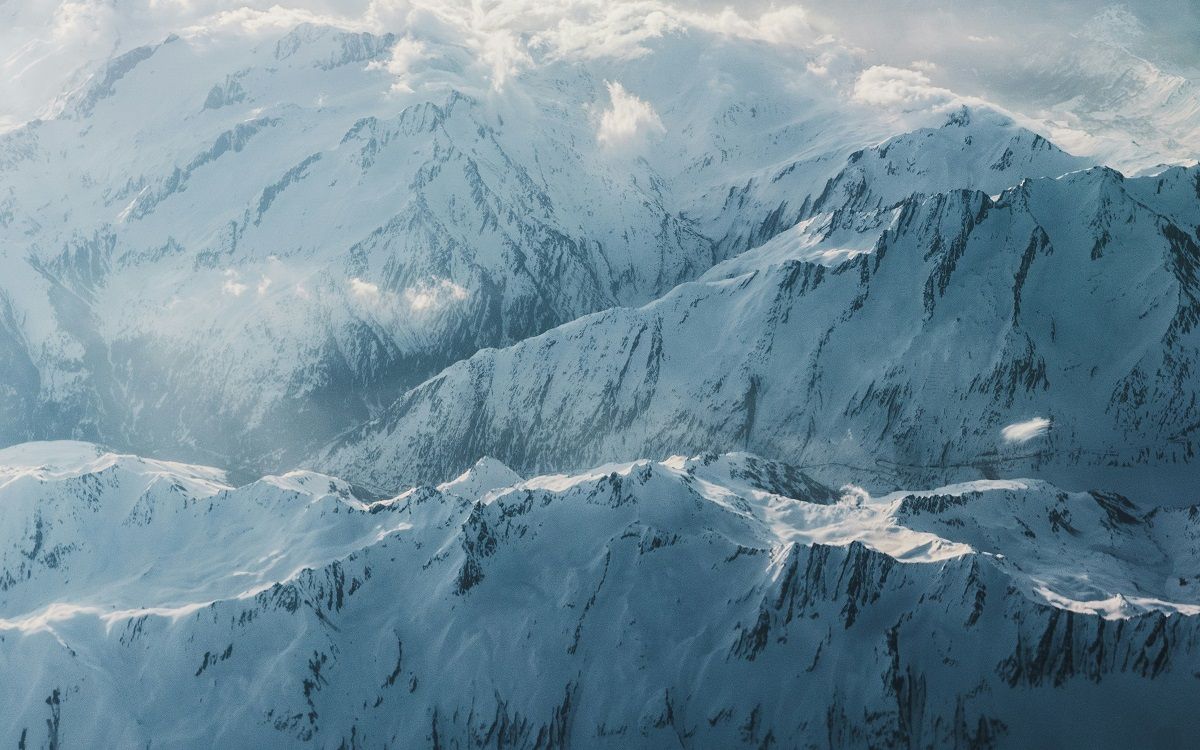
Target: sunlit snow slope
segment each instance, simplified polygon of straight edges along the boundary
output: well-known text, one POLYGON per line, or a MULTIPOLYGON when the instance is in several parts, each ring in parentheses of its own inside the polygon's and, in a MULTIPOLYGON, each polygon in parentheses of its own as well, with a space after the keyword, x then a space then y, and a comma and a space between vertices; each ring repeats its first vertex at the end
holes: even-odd
POLYGON ((796 469, 741 453, 640 462, 523 480, 494 460, 484 460, 455 481, 364 504, 336 479, 299 472, 233 488, 217 470, 108 454, 86 443, 39 443, 0 451, 0 503, 6 519, 0 539, 0 654, 7 678, 0 684, 0 731, 6 744, 35 746, 228 746, 421 747, 660 747, 991 746, 1171 744, 1189 724, 1200 690, 1195 674, 1200 646, 1200 516, 1195 508, 1141 512, 1117 494, 1064 492, 1035 480, 982 481, 881 497, 835 492, 796 469))

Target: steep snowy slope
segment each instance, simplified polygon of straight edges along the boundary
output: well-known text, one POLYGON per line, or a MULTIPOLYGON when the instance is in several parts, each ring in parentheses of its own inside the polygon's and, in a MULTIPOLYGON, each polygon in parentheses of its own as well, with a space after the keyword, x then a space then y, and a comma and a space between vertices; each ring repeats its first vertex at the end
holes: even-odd
POLYGON ((777 251, 746 254, 641 309, 615 309, 574 322, 509 349, 483 352, 410 391, 379 420, 345 437, 316 462, 333 473, 377 485, 451 475, 485 453, 523 470, 580 467, 625 456, 744 449, 805 465, 840 463, 857 467, 859 482, 897 474, 922 483, 986 476, 1038 475, 1055 478, 1076 489, 1114 485, 1143 501, 1194 502, 1199 353, 1200 173, 1195 168, 1131 180, 1104 168, 1022 183, 993 198, 981 192, 957 191, 903 201, 869 250, 844 261, 840 233, 798 247, 799 259, 777 251), (829 267, 806 259, 833 256, 829 267))
POLYGON ((104 454, 90 445, 27 445, 1 453, 0 657, 10 678, 0 683, 0 738, 11 745, 418 747, 802 747, 931 746, 984 747, 1177 745, 1187 734, 1200 689, 1200 531, 1196 508, 1141 514, 1118 495, 1065 493, 1038 481, 981 482, 874 498, 850 487, 842 497, 793 468, 742 454, 626 464, 523 481, 489 460, 453 482, 365 505, 350 498, 336 480, 305 473, 229 488, 216 470, 104 454), (113 547, 138 555, 124 561, 113 547))
POLYGON ((950 114, 942 127, 922 129, 890 138, 882 144, 850 153, 842 169, 824 182, 819 194, 813 182, 815 164, 795 161, 764 180, 750 181, 727 200, 738 207, 733 216, 766 216, 768 221, 750 228, 745 236, 724 239, 745 250, 737 259, 720 265, 719 273, 728 277, 740 269, 753 269, 773 259, 812 259, 828 264, 871 249, 878 237, 906 202, 936 193, 965 188, 995 195, 1029 177, 1055 177, 1092 166, 1087 160, 1067 154, 1042 137, 1015 125, 1009 118, 989 110, 962 108, 950 114))
POLYGON ((368 415, 370 405, 484 345, 509 343, 598 308, 649 299, 712 265, 711 243, 677 220, 654 189, 655 174, 637 163, 609 163, 598 154, 584 108, 599 83, 576 80, 585 97, 574 112, 538 93, 486 103, 451 86, 400 102, 389 97, 390 75, 371 68, 386 58, 395 39, 303 26, 282 39, 247 51, 220 40, 174 38, 115 59, 81 90, 65 98, 59 119, 31 125, 5 138, 4 297, 11 312, 7 331, 28 373, 14 383, 35 383, 15 409, 37 415, 9 422, 8 437, 37 433, 61 409, 78 434, 102 435, 157 448, 181 444, 212 450, 235 434, 225 454, 242 456, 282 448, 298 426, 311 436, 368 415), (522 124, 533 121, 541 128, 534 151, 522 124))
POLYGON ((392 95, 393 78, 382 68, 396 39, 303 26, 280 39, 250 49, 223 38, 176 38, 122 55, 63 100, 61 116, 10 133, 0 143, 3 345, 12 350, 4 436, 95 434, 155 448, 178 445, 245 458, 285 447, 301 433, 313 438, 370 416, 371 406, 482 346, 509 343, 596 309, 648 300, 713 264, 713 244, 677 217, 653 169, 629 155, 609 155, 598 145, 589 108, 600 108, 605 83, 579 71, 552 71, 501 98, 461 71, 465 50, 448 46, 431 64, 439 81, 412 95, 392 95))
POLYGON ((629 61, 547 62, 495 86, 460 43, 432 38, 400 79, 392 71, 397 38, 307 25, 265 42, 194 32, 119 55, 59 101, 56 116, 0 136, 0 270, 0 442, 49 437, 93 438, 145 452, 212 458, 236 465, 284 466, 346 429, 373 417, 408 388, 483 347, 506 346, 598 309, 643 304, 802 220, 869 225, 909 194, 968 187, 994 193, 1024 177, 1055 176, 1086 165, 990 114, 897 140, 874 162, 843 169, 847 155, 888 135, 892 125, 835 98, 824 80, 781 67, 758 46, 694 32, 655 39, 653 55, 629 61), (632 100, 650 108, 650 124, 612 135, 603 123, 632 100))

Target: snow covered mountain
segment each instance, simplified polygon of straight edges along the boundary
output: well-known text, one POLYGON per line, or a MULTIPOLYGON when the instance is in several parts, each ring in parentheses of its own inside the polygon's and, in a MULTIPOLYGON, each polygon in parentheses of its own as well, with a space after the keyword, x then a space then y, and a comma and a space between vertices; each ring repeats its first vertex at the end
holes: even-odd
POLYGON ((1046 135, 1091 133, 1124 163, 1142 166, 1199 134, 1193 82, 1097 45, 1078 72, 1041 63, 1045 112, 1077 113, 1064 125, 962 99, 914 69, 851 67, 823 42, 781 43, 807 21, 774 9, 748 31, 739 14, 652 17, 567 55, 577 30, 567 22, 520 37, 460 23, 421 3, 397 35, 313 21, 275 33, 261 15, 252 34, 195 26, 80 71, 40 119, 0 133, 0 447, 0 535, 0 743, 31 747, 891 747, 1172 746, 1184 744, 1200 685, 1200 166, 1150 169, 1137 177, 1067 152, 1046 135), (1091 75, 1091 101, 1064 104, 1077 78, 1091 75), (1109 108, 1147 116, 1102 123, 1109 108), (921 101, 912 111, 878 105, 887 99, 921 101))
POLYGON ((465 73, 464 49, 441 47, 421 95, 392 95, 393 77, 383 68, 397 39, 304 25, 278 40, 250 47, 220 38, 177 37, 121 55, 60 101, 58 117, 26 126, 0 139, 3 336, 7 357, 6 440, 70 433, 146 448, 250 460, 335 435, 438 369, 485 346, 508 344, 600 308, 648 301, 710 267, 722 251, 683 218, 657 172, 635 154, 610 154, 597 140, 588 108, 600 109, 605 84, 577 71, 546 71, 510 96, 498 97, 465 73))
POLYGON ((350 747, 658 747, 993 746, 1173 744, 1200 695, 1194 668, 1200 641, 1200 516, 1196 508, 1142 512, 1116 494, 1068 493, 1036 480, 983 481, 874 498, 852 487, 839 494, 791 467, 740 453, 606 466, 579 474, 522 478, 486 459, 454 481, 366 503, 333 478, 298 472, 234 488, 217 470, 108 454, 87 443, 40 443, 0 451, 0 503, 7 509, 0 545, 0 655, 11 678, 0 683, 0 726, 5 744, 143 746, 196 744, 350 747))
POLYGON ((1158 502, 1195 503, 1200 345, 1196 325, 1200 311, 1200 170, 1177 168, 1155 177, 1128 179, 1105 167, 1023 182, 992 196, 973 189, 896 199, 863 174, 893 151, 887 144, 859 155, 824 193, 836 207, 824 213, 819 200, 808 219, 642 308, 618 308, 587 317, 505 350, 481 352, 409 392, 381 417, 332 446, 317 465, 376 487, 396 477, 419 482, 459 471, 481 454, 496 456, 523 471, 577 468, 626 456, 662 457, 678 452, 745 449, 804 465, 854 466, 854 480, 883 487, 995 476, 1047 475, 1077 490, 1109 485, 1158 502), (1022 439, 1006 440, 1004 428, 1024 424, 1042 425, 1022 439))
POLYGON ((51 437, 98 439, 144 453, 215 460, 253 468, 287 466, 347 429, 377 416, 407 389, 482 348, 510 345, 591 312, 646 303, 803 220, 828 215, 840 227, 870 224, 912 194, 969 187, 995 193, 1025 177, 1054 176, 1091 165, 986 112, 960 114, 962 132, 934 128, 892 143, 890 156, 844 170, 848 155, 883 139, 891 124, 832 99, 818 78, 787 79, 753 45, 725 43, 701 33, 658 40, 652 63, 546 64, 514 78, 499 92, 475 70, 467 50, 451 42, 427 42, 421 62, 399 79, 391 72, 398 46, 412 41, 305 24, 286 35, 253 44, 220 36, 178 36, 120 55, 58 101, 54 116, 0 136, 0 346, 4 352, 1 439, 6 442, 51 437), (676 86, 664 87, 664 70, 687 70, 676 86))

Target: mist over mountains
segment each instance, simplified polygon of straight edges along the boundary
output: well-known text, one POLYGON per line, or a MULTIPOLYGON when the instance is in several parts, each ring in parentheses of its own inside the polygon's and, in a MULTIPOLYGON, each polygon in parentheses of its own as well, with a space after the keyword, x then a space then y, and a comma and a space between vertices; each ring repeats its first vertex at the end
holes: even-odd
POLYGON ((969 48, 1020 50, 1010 16, 987 9, 988 35, 951 7, 920 11, 945 25, 921 58, 870 30, 896 9, 858 18, 823 4, 737 8, 659 3, 464 6, 411 3, 256 8, 184 3, 143 13, 97 1, 75 8, 7 7, 11 96, 0 131, 0 446, 0 575, 0 659, 18 678, 0 687, 0 737, 19 746, 524 747, 989 747, 1182 743, 1199 690, 1200 518, 1196 457, 1200 441, 1200 114, 1191 46, 1160 26, 1168 5, 1087 13, 1066 2, 1029 22, 1029 44, 1071 21, 1081 28, 1018 58, 966 66, 969 48), (53 33, 27 31, 45 15, 53 33))

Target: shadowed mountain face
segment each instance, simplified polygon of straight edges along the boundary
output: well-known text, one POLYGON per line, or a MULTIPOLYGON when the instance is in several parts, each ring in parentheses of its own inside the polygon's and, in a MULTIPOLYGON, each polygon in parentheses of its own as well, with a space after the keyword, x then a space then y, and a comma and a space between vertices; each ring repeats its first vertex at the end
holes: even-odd
POLYGON ((1119 495, 1064 492, 1038 481, 984 481, 870 499, 860 492, 843 497, 794 468, 743 454, 614 465, 583 473, 525 479, 487 459, 452 482, 365 504, 332 477, 299 471, 234 488, 218 470, 105 454, 91 445, 51 443, 0 451, 0 500, 8 510, 0 555, 7 576, 0 591, 0 652, 19 678, 1 685, 5 739, 33 743, 104 737, 120 744, 193 744, 196 736, 238 745, 390 746, 657 747, 669 742, 723 747, 879 745, 994 747, 1059 742, 1118 748, 1139 738, 1171 744, 1181 716, 1199 697, 1196 678, 1199 530, 1195 509, 1141 512, 1119 495), (1135 726, 1124 720, 1130 709, 1146 718, 1135 726), (153 680, 115 681, 131 671, 153 680))
POLYGON ((680 450, 747 449, 808 465, 851 468, 854 480, 885 487, 896 476, 927 482, 986 476, 1045 475, 1078 489, 1108 485, 1173 504, 1194 499, 1200 305, 1197 189, 1200 173, 1193 169, 1128 180, 1109 170, 1096 168, 1059 178, 1024 181, 994 197, 973 190, 911 196, 894 205, 857 186, 845 194, 868 205, 850 224, 836 211, 813 218, 644 307, 604 311, 506 350, 482 352, 411 391, 379 418, 332 447, 319 464, 378 486, 396 475, 414 482, 454 472, 482 453, 495 455, 525 471, 582 466, 624 455, 664 456, 680 450), (1028 422, 1046 427, 1025 435, 1018 427, 1028 422))

